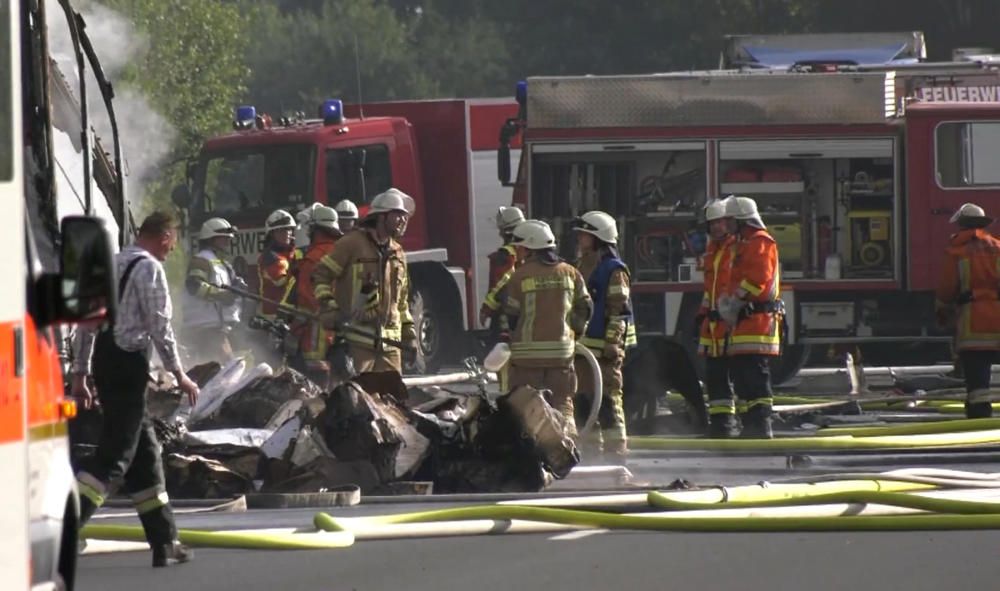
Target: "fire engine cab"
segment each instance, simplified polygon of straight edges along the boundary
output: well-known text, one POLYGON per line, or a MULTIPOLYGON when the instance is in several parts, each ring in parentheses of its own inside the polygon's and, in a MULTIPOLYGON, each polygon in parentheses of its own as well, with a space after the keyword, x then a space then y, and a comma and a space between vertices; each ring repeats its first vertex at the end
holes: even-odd
MULTIPOLYGON (((898 34, 746 36, 728 38, 720 70, 628 76, 532 77, 519 90, 522 108, 519 117, 507 123, 503 136, 523 140, 514 198, 533 217, 549 220, 566 257, 574 251, 570 220, 591 208, 606 211, 618 219, 625 259, 633 273, 633 295, 640 335, 672 335, 695 349, 694 317, 703 291, 700 258, 706 240, 700 215, 707 199, 735 194, 755 198, 770 232, 778 243, 790 333, 777 379, 793 374, 806 359, 811 345, 860 345, 868 358, 912 365, 921 347, 946 360, 950 335, 935 327, 933 296, 950 233, 949 216, 965 201, 975 201, 990 210, 1000 192, 1000 74, 989 59, 966 56, 962 62, 927 63, 921 33, 898 34)), ((501 145, 499 166, 501 181, 509 181, 510 160, 501 145)))

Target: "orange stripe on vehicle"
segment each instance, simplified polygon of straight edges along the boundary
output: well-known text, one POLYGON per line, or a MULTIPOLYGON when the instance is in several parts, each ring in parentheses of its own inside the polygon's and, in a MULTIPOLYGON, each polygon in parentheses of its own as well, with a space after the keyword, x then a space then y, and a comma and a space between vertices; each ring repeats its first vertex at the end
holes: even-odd
POLYGON ((20 323, 15 322, 0 323, 0 443, 4 443, 24 439, 26 428, 26 414, 25 409, 26 401, 23 394, 22 379, 15 370, 15 331, 20 323))

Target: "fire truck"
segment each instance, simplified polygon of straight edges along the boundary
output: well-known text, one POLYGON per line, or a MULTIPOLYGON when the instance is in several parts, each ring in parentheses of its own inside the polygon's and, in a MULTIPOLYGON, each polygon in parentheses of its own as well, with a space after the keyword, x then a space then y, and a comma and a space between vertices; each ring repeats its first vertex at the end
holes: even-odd
POLYGON ((995 215, 1000 189, 1000 78, 993 56, 962 54, 954 62, 928 63, 922 33, 842 35, 736 36, 727 39, 719 70, 624 76, 532 77, 518 87, 519 115, 504 125, 502 137, 521 139, 517 178, 509 184, 511 163, 504 140, 499 151, 499 180, 514 187, 514 200, 532 217, 549 220, 566 257, 574 251, 570 220, 591 208, 608 212, 618 219, 625 259, 631 270, 639 335, 668 335, 696 348, 694 318, 702 296, 702 271, 699 260, 706 241, 699 214, 708 199, 736 194, 753 197, 778 244, 789 333, 776 381, 794 373, 808 357, 811 345, 824 352, 835 346, 860 347, 865 358, 912 365, 923 353, 946 360, 951 335, 935 327, 934 293, 950 234, 949 216, 965 201, 977 202, 995 215))
POLYGON ((79 211, 93 211, 92 198, 121 198, 120 170, 96 140, 84 100, 84 85, 89 77, 113 122, 109 88, 83 29, 83 21, 66 0, 56 3, 12 1, 0 3, 0 178, 0 190, 6 213, 0 239, 0 272, 10 282, 0 295, 0 458, 5 481, 0 498, 0 528, 4 533, 4 548, 0 556, 0 576, 4 589, 73 589, 76 562, 78 499, 69 457, 68 421, 76 415, 76 404, 65 397, 60 352, 59 328, 72 323, 104 321, 113 315, 115 295, 111 237, 100 219, 86 216, 60 216, 60 210, 73 211, 73 206, 62 206, 56 189, 70 187, 80 195, 79 211), (73 68, 63 77, 52 58, 50 43, 63 42, 75 56, 73 68), (48 23, 66 34, 65 38, 50 37, 48 23), (46 6, 55 8, 54 14, 46 15, 46 6))
POLYGON ((319 119, 306 119, 303 114, 273 119, 250 106, 237 107, 233 132, 205 141, 197 158, 188 164, 187 183, 174 189, 174 201, 188 212, 192 236, 208 217, 223 216, 240 229, 233 251, 235 267, 251 282, 256 281, 255 264, 264 242, 263 222, 270 212, 281 207, 294 214, 316 201, 333 205, 346 198, 356 203, 363 215, 371 198, 393 186, 414 197, 416 209, 401 244, 406 248, 412 290, 411 307, 419 337, 418 370, 432 370, 465 354, 468 342, 464 337, 478 324, 478 309, 487 292, 488 266, 485 255, 501 245, 494 221, 498 206, 511 204, 511 189, 496 183, 497 130, 518 108, 514 100, 466 99, 388 102, 346 106, 332 98, 319 107, 319 119))

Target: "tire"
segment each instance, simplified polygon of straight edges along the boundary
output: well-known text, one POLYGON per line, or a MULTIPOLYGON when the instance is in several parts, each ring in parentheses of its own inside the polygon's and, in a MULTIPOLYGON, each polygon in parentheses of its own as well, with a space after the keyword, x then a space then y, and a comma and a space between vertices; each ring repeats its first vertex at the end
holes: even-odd
POLYGON ((69 501, 64 512, 63 525, 58 562, 58 574, 55 588, 70 591, 74 590, 78 549, 78 524, 76 512, 74 508, 75 502, 69 501))
POLYGON ((771 380, 773 385, 779 385, 795 376, 803 368, 810 358, 811 352, 811 345, 805 344, 797 344, 795 345, 785 345, 783 349, 780 357, 772 358, 770 365, 771 380))
POLYGON ((404 367, 407 373, 422 374, 436 373, 440 368, 451 360, 451 353, 456 340, 455 320, 449 313, 441 298, 437 297, 433 290, 427 285, 420 284, 415 287, 410 299, 410 309, 419 344, 415 362, 404 367))

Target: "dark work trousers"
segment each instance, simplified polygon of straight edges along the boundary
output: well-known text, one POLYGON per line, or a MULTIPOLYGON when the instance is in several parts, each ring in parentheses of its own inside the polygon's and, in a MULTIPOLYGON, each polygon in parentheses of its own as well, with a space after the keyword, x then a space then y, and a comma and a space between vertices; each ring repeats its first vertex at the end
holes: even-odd
POLYGON ((147 540, 152 546, 168 544, 177 539, 176 525, 166 492, 160 448, 152 423, 146 412, 146 391, 148 379, 148 361, 145 353, 125 351, 116 346, 110 330, 100 334, 94 350, 93 375, 104 416, 102 431, 97 450, 89 469, 77 475, 81 496, 81 527, 113 491, 113 487, 122 479, 125 491, 129 493, 144 528, 147 540))
POLYGON ((769 355, 733 355, 728 357, 730 374, 736 395, 747 408, 743 421, 743 435, 747 437, 770 437, 771 430, 770 426, 773 403, 769 365, 769 355))
POLYGON ((997 362, 1000 351, 988 350, 964 350, 959 352, 959 359, 965 379, 967 395, 967 400, 965 404, 965 413, 968 418, 986 418, 992 416, 992 406, 989 398, 992 364, 997 362))
POLYGON ((710 435, 715 438, 725 438, 738 436, 739 426, 736 413, 736 403, 731 382, 728 357, 705 357, 705 384, 708 396, 709 428, 710 435))

